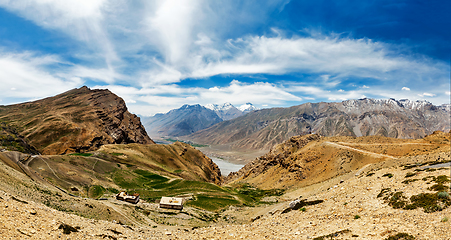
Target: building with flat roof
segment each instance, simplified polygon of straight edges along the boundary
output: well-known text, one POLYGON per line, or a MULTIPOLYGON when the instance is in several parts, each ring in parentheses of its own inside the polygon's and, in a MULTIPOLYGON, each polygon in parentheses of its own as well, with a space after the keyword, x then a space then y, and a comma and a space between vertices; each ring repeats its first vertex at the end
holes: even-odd
POLYGON ((166 197, 162 197, 160 201, 159 207, 162 208, 173 209, 182 210, 183 208, 183 206, 184 198, 166 197))

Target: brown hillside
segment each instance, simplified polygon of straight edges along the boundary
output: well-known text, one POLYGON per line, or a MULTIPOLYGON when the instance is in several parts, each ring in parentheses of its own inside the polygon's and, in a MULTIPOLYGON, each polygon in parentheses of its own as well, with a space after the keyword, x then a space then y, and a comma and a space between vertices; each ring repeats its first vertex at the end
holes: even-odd
POLYGON ((363 168, 368 164, 391 160, 404 156, 410 156, 438 152, 449 151, 451 134, 437 131, 433 134, 417 140, 398 139, 378 136, 364 137, 324 137, 314 134, 293 137, 283 143, 276 146, 267 154, 254 160, 235 173, 231 173, 224 182, 229 183, 246 182, 261 188, 295 188, 313 184, 363 168))
POLYGON ((412 163, 422 164, 439 159, 450 159, 450 152, 404 157, 401 162, 392 160, 371 165, 357 175, 353 173, 342 183, 340 177, 290 192, 279 198, 279 202, 271 205, 266 204, 250 207, 232 207, 227 210, 216 213, 217 218, 206 227, 201 227, 182 224, 193 219, 187 218, 200 212, 196 209, 186 208, 182 211, 158 210, 158 204, 141 202, 134 205, 111 199, 107 201, 71 197, 29 181, 24 176, 0 162, 0 226, 0 233, 3 239, 235 239, 425 239, 451 239, 450 224, 451 209, 449 196, 431 189, 440 179, 445 185, 449 185, 449 166, 445 168, 426 169, 420 166, 410 167, 412 163), (437 196, 437 199, 426 203, 436 207, 433 212, 426 206, 398 206, 393 204, 411 203, 420 196, 437 196), (317 203, 288 211, 293 200, 298 199, 302 195, 301 202, 317 203), (164 222, 156 222, 147 214, 158 211, 164 222), (72 232, 66 232, 60 227, 65 224, 77 228, 72 232), (46 205, 58 203, 58 211, 46 205), (233 219, 242 219, 246 222, 234 222, 233 219), (391 173, 391 178, 383 177, 391 173), (79 216, 94 217, 89 219, 79 216), (174 224, 167 224, 170 219, 174 224), (387 166, 388 161, 394 165, 387 166), (106 219, 106 221, 93 219, 106 219))
POLYGON ((63 154, 77 152, 85 152, 95 150, 104 144, 135 143, 150 144, 154 143, 148 136, 138 117, 128 111, 124 100, 107 90, 91 90, 87 87, 77 88, 59 95, 32 102, 6 106, 0 106, 0 121, 15 129, 31 145, 43 154, 63 154))

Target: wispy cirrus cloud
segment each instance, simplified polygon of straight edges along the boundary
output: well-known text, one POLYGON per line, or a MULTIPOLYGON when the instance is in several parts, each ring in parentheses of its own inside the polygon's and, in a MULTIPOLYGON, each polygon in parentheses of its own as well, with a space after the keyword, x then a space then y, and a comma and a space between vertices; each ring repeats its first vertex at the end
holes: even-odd
POLYGON ((55 0, 0 0, 0 6, 7 9, 12 12, 16 13, 24 18, 32 21, 37 25, 43 28, 57 30, 65 33, 73 38, 86 44, 85 46, 89 48, 97 54, 100 52, 106 62, 107 65, 111 65, 113 61, 118 61, 119 59, 109 35, 104 21, 107 21, 105 14, 109 9, 109 0, 67 0, 63 1, 55 0))

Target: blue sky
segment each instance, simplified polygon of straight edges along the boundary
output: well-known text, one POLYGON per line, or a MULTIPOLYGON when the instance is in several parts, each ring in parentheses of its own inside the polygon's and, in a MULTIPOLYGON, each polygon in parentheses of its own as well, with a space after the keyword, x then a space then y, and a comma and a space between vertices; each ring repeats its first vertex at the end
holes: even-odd
POLYGON ((169 0, 161 1, 89 0, 0 0, 0 104, 5 105, 43 98, 85 85, 91 88, 108 88, 125 100, 130 111, 143 116, 168 111, 186 104, 231 103, 238 106, 249 101, 258 107, 285 107, 309 102, 334 101, 363 98, 389 98, 419 100, 427 100, 435 104, 449 103, 450 89, 451 17, 451 1, 382 0, 362 1, 329 1, 249 0, 243 1, 169 0))

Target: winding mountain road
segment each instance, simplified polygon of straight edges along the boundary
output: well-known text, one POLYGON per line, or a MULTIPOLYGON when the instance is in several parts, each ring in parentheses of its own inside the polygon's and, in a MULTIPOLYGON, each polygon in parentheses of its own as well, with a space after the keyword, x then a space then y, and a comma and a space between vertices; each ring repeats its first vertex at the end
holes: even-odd
POLYGON ((343 145, 333 142, 326 141, 324 144, 338 148, 345 149, 362 153, 368 155, 378 158, 382 158, 397 159, 394 157, 389 155, 376 153, 368 151, 358 149, 348 146, 343 145))

